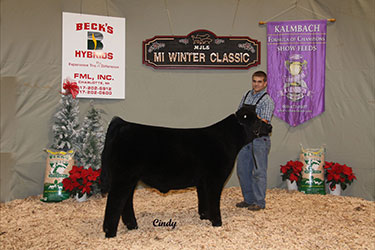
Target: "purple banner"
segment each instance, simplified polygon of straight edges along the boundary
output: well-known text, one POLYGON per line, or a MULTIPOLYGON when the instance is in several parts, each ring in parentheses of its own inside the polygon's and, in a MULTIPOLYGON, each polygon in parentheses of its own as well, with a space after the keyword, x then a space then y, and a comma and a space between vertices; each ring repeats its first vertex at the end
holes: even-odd
POLYGON ((272 22, 267 22, 267 42, 268 64, 267 68, 268 74, 268 92, 275 102, 274 116, 283 120, 293 127, 303 123, 312 118, 324 112, 325 61, 326 41, 326 20, 304 20, 302 21, 294 21, 272 22))

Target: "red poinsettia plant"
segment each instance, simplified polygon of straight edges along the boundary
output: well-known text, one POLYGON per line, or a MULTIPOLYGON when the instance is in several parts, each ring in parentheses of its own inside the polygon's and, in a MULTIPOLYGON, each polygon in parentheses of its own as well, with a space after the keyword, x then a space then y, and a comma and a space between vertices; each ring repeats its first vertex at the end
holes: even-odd
POLYGON ((302 171, 303 163, 297 160, 298 161, 291 161, 291 160, 287 162, 286 165, 280 165, 280 171, 282 174, 282 180, 284 181, 288 179, 293 183, 293 181, 297 181, 295 182, 299 183, 302 177, 302 171))
POLYGON ((325 162, 324 168, 325 170, 325 174, 326 182, 329 183, 329 186, 331 190, 335 190, 336 188, 336 184, 340 184, 340 185, 343 191, 344 190, 348 187, 346 186, 349 185, 353 182, 356 177, 353 172, 351 167, 347 166, 346 164, 342 165, 338 163, 332 162, 325 162))
POLYGON ((90 167, 86 170, 83 166, 77 167, 79 166, 73 166, 72 170, 68 172, 70 175, 62 181, 64 189, 71 192, 71 196, 75 196, 77 193, 79 198, 85 194, 90 195, 94 190, 99 190, 100 179, 99 177, 102 169, 94 170, 90 167))

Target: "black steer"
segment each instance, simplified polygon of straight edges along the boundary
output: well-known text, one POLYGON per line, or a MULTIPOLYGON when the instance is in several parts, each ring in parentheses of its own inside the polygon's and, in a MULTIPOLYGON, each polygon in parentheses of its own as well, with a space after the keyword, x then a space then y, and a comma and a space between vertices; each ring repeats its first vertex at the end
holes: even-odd
POLYGON ((138 181, 140 180, 166 194, 170 189, 181 189, 196 186, 198 197, 198 212, 201 219, 209 219, 213 226, 221 226, 220 201, 221 193, 225 182, 233 168, 236 157, 241 148, 254 139, 255 135, 251 132, 265 124, 257 117, 253 107, 244 107, 216 124, 204 128, 182 129, 158 127, 138 124, 125 121, 118 117, 113 118, 107 131, 104 149, 102 155, 102 165, 101 180, 103 193, 109 192, 106 207, 103 228, 106 237, 115 237, 120 216, 129 230, 138 228, 133 207, 133 195, 138 181))

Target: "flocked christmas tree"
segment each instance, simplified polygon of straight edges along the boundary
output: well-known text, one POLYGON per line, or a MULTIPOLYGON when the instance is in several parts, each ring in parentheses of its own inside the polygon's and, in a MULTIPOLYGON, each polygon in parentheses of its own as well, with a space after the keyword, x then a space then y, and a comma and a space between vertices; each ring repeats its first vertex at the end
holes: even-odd
POLYGON ((94 106, 91 100, 87 116, 84 119, 81 130, 80 129, 81 148, 79 156, 75 159, 82 165, 86 168, 92 167, 94 171, 95 170, 99 169, 101 165, 101 154, 104 146, 105 136, 104 129, 101 123, 101 117, 99 112, 94 106))
POLYGON ((72 149, 76 151, 78 150, 79 126, 79 122, 78 117, 79 111, 78 100, 75 99, 75 97, 78 92, 78 88, 75 82, 66 81, 64 84, 65 94, 64 92, 60 101, 60 109, 54 116, 55 120, 52 128, 53 132, 53 143, 51 147, 56 150, 62 150, 67 151, 72 149))

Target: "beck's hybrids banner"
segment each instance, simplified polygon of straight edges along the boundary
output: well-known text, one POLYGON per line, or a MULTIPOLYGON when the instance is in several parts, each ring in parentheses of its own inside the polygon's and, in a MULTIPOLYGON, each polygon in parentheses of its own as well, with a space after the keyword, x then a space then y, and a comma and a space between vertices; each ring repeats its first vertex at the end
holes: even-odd
POLYGON ((78 98, 125 99, 125 18, 69 13, 63 12, 62 47, 62 84, 66 79, 76 82, 79 88, 78 98))

